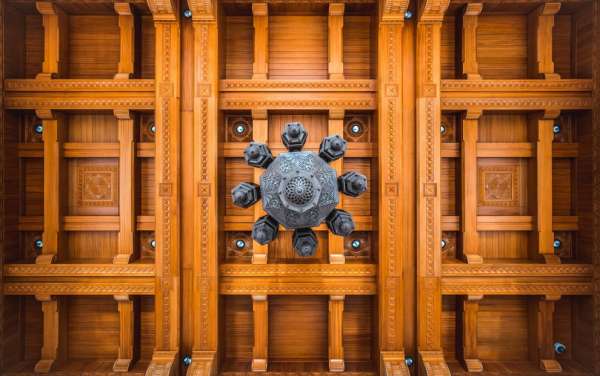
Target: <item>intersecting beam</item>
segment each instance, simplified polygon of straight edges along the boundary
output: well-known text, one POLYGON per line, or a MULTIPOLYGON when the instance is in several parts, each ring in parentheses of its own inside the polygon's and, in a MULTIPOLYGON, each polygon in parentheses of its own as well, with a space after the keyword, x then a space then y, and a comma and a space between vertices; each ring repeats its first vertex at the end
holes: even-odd
POLYGON ((479 119, 481 112, 477 112, 467 111, 462 120, 462 142, 461 146, 462 156, 462 179, 461 183, 462 193, 461 197, 462 207, 462 229, 463 245, 462 254, 464 259, 469 263, 482 263, 483 261, 479 251, 479 235, 477 229, 477 145, 479 119))
POLYGON ((133 357, 134 345, 134 302, 129 295, 117 295, 113 297, 117 301, 119 314, 119 341, 118 356, 113 365, 113 372, 128 372, 130 368, 133 357))
POLYGON ((118 254, 113 258, 113 263, 118 264, 125 264, 129 263, 133 255, 135 247, 136 224, 135 205, 135 164, 134 121, 133 117, 130 111, 115 111, 114 113, 118 120, 119 144, 119 219, 120 223, 119 228, 118 254))
POLYGON ((461 49, 462 73, 467 79, 480 79, 477 57, 477 35, 478 19, 483 9, 483 3, 467 3, 464 9, 462 17, 461 49))
MULTIPOLYGON (((332 264, 345 264, 344 247, 344 238, 336 235, 328 231, 329 262, 332 264)), ((341 109, 330 109, 329 113, 328 132, 329 135, 338 135, 343 138, 343 127, 345 110, 341 109)), ((343 173, 343 157, 330 163, 331 167, 335 169, 337 177, 343 173)), ((343 194, 339 194, 339 203, 338 207, 343 207, 343 201, 344 199, 343 194)))
MULTIPOLYGON (((253 141, 261 143, 268 144, 268 114, 266 110, 252 110, 252 129, 253 141)), ((253 247, 252 264, 266 264, 268 259, 269 244, 262 245, 254 240, 252 241, 253 247)), ((254 212, 254 221, 265 214, 261 204, 258 204, 253 206, 254 212)), ((263 173, 262 169, 254 168, 254 183, 260 184, 260 177, 263 173)))
POLYGON ((328 28, 328 58, 329 62, 328 67, 329 79, 344 79, 344 68, 343 59, 344 55, 343 46, 344 9, 346 4, 342 3, 329 3, 328 28))
POLYGON ((42 65, 42 71, 35 77, 41 79, 48 79, 64 75, 67 69, 68 43, 68 18, 64 12, 55 4, 51 1, 36 1, 36 8, 42 16, 44 32, 44 59, 42 65))
POLYGON ((479 359, 477 347, 477 317, 479 309, 479 303, 483 296, 469 295, 462 298, 462 315, 460 319, 462 330, 462 360, 468 372, 483 372, 483 366, 481 360, 479 359))
POLYGON ((120 32, 120 53, 117 71, 114 77, 116 79, 128 79, 132 77, 134 73, 135 32, 135 23, 134 16, 132 12, 132 8, 130 3, 122 2, 114 2, 114 11, 118 14, 118 20, 120 32))
POLYGON ((329 298, 329 304, 328 335, 329 340, 328 343, 329 369, 330 372, 343 372, 345 369, 343 342, 343 322, 344 300, 346 298, 342 295, 331 295, 329 298))
POLYGON ((528 56, 528 65, 530 77, 535 78, 540 77, 548 79, 558 79, 561 77, 554 71, 553 54, 553 35, 552 30, 554 26, 554 18, 556 13, 560 10, 561 2, 548 2, 539 6, 528 15, 528 31, 529 35, 528 56))
POLYGON ((441 117, 440 93, 441 79, 441 28, 443 19, 449 0, 425 0, 420 2, 418 21, 416 28, 416 107, 417 171, 417 308, 419 315, 417 334, 417 345, 419 349, 419 358, 421 366, 427 375, 451 375, 443 356, 441 344, 441 253, 439 249, 441 238, 441 151, 439 125, 441 117))
POLYGON ((546 296, 538 296, 529 298, 529 346, 530 358, 537 361, 541 369, 547 372, 561 372, 562 368, 555 357, 555 352, 553 347, 554 339, 554 317, 555 301, 560 299, 561 295, 550 295, 546 296))
POLYGON ((269 49, 268 12, 268 3, 252 3, 254 34, 254 51, 253 74, 252 79, 267 79, 268 75, 268 53, 269 49))
POLYGON ((268 297, 265 295, 252 295, 253 307, 254 329, 254 339, 251 368, 253 372, 267 372, 268 356, 268 297))
POLYGON ((59 298, 48 295, 37 295, 36 299, 41 302, 43 317, 43 333, 41 354, 41 358, 36 364, 34 370, 37 373, 49 373, 58 359, 63 358, 66 351, 67 330, 66 321, 67 316, 66 309, 66 303, 63 298, 59 298))
POLYGON ((43 246, 41 254, 37 256, 36 263, 43 264, 48 264, 53 262, 58 256, 58 252, 62 245, 62 219, 63 195, 64 187, 60 185, 64 180, 61 175, 65 173, 64 168, 64 161, 62 153, 62 146, 65 136, 65 120, 62 114, 57 113, 50 111, 36 111, 36 115, 42 119, 43 131, 44 153, 44 221, 43 246))
MULTIPOLYGON (((554 242, 552 206, 552 189, 548 189, 552 186, 552 168, 553 162, 552 155, 553 131, 554 119, 558 117, 559 111, 545 111, 542 116, 538 115, 530 115, 530 141, 536 142, 536 158, 528 162, 533 166, 532 171, 536 171, 536 200, 531 200, 535 206, 536 220, 536 230, 533 235, 532 252, 537 251, 544 258, 547 263, 560 263, 560 258, 554 254, 554 242)), ((540 256, 533 253, 532 257, 540 256)))

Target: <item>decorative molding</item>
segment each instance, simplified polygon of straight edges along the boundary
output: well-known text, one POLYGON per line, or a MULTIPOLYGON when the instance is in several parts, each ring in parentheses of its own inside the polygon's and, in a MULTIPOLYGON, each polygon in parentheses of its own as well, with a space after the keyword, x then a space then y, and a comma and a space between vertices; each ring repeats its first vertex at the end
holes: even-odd
POLYGON ((215 15, 217 7, 216 8, 215 0, 187 0, 189 8, 192 12, 192 19, 195 21, 199 21, 212 22, 216 21, 216 15, 215 15))
POLYGON ((507 277, 511 276, 522 277, 578 277, 591 278, 592 274, 593 266, 589 264, 476 264, 456 263, 449 264, 447 263, 442 265, 442 277, 470 277, 474 276, 479 277, 507 277))
POLYGON ((155 268, 154 264, 126 264, 122 265, 110 264, 51 264, 47 265, 39 264, 6 264, 4 267, 4 275, 11 278, 22 277, 44 277, 48 276, 61 277, 95 277, 153 277, 155 273, 155 268))
POLYGON ((380 354, 381 363, 380 367, 382 376, 410 376, 410 372, 405 362, 405 355, 403 351, 382 351, 380 354))
POLYGON ((442 97, 447 92, 486 92, 490 91, 497 92, 510 92, 514 91, 521 92, 525 91, 538 92, 566 91, 585 92, 592 92, 592 80, 588 79, 563 79, 555 80, 533 79, 511 80, 489 80, 485 79, 479 80, 443 79, 441 82, 442 97))
POLYGON ((155 81, 152 79, 135 79, 123 80, 101 79, 55 79, 49 80, 27 79, 8 79, 4 81, 5 85, 5 91, 10 92, 14 91, 21 92, 44 92, 48 91, 53 92, 59 91, 72 92, 95 92, 99 91, 104 92, 146 92, 153 96, 155 88, 155 81))
POLYGON ((359 79, 337 80, 273 80, 228 79, 219 81, 219 89, 223 92, 269 91, 296 92, 302 91, 315 92, 335 92, 340 91, 345 92, 350 91, 371 92, 375 92, 376 88, 376 80, 359 79))
POLYGON ((426 376, 450 376, 451 374, 447 365, 444 359, 443 351, 426 351, 420 350, 419 355, 420 361, 423 368, 422 374, 426 376))
POLYGON ((220 277, 279 277, 283 276, 288 277, 300 277, 304 278, 309 277, 372 277, 376 276, 376 266, 371 264, 224 264, 220 266, 220 277))
POLYGON ((178 351, 165 351, 155 350, 153 354, 151 362, 148 367, 145 374, 147 376, 175 376, 177 373, 176 368, 179 368, 175 365, 178 355, 178 351))
POLYGON ((155 285, 154 278, 136 278, 135 281, 124 281, 111 283, 100 281, 70 282, 4 282, 3 290, 5 295, 127 295, 154 295, 155 291, 155 285))
POLYGON ((177 0, 147 0, 148 5, 155 21, 176 21, 178 17, 177 0))
POLYGON ((65 110, 75 110, 79 109, 92 110, 111 110, 121 108, 135 110, 150 110, 154 109, 155 97, 141 96, 121 97, 111 98, 100 93, 93 96, 59 97, 50 98, 44 95, 12 96, 8 95, 5 97, 4 104, 5 109, 42 109, 65 110))
POLYGON ((405 18, 405 13, 408 8, 410 0, 383 0, 381 8, 381 22, 386 23, 403 23, 405 18))
POLYGON ((233 278, 229 277, 221 278, 219 284, 219 292, 224 295, 372 295, 376 294, 376 282, 374 277, 352 277, 348 278, 340 277, 324 277, 318 282, 300 282, 292 276, 282 276, 275 281, 262 277, 258 278, 250 277, 233 278))
POLYGON ((441 22, 448 6, 451 0, 424 0, 420 2, 419 17, 418 21, 421 23, 437 22, 441 22))
POLYGON ((551 277, 547 278, 530 278, 522 277, 520 278, 492 279, 485 277, 479 277, 452 278, 444 277, 442 280, 441 289, 443 295, 591 295, 593 290, 591 278, 576 279, 570 278, 551 277))
POLYGON ((186 372, 186 376, 212 376, 216 375, 217 370, 216 353, 215 351, 192 351, 192 363, 186 372))
POLYGON ((542 110, 547 109, 574 110, 581 110, 592 109, 592 99, 590 95, 580 96, 566 95, 561 97, 551 95, 547 97, 542 96, 538 97, 482 97, 472 96, 454 97, 442 96, 441 101, 442 110, 465 110, 474 108, 478 109, 493 110, 542 110))
POLYGON ((284 109, 327 110, 331 108, 344 108, 347 110, 372 110, 377 108, 375 93, 314 93, 310 92, 292 93, 288 92, 246 93, 242 96, 233 93, 225 92, 219 98, 219 106, 221 110, 244 110, 257 108, 272 109, 284 109))

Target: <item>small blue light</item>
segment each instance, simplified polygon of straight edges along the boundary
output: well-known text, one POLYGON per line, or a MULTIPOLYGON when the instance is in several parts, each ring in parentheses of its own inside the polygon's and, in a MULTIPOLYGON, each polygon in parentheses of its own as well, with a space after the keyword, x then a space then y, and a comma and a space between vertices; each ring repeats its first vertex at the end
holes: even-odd
POLYGON ((405 10, 404 18, 407 19, 411 19, 413 16, 413 12, 409 10, 407 10, 406 12, 405 10))
POLYGON ((188 354, 186 354, 182 359, 183 364, 187 367, 187 366, 191 365, 192 361, 192 357, 188 354))
POLYGON ((36 124, 34 127, 34 132, 39 135, 41 135, 43 132, 43 125, 41 124, 36 124))
POLYGON ((557 123, 553 127, 553 133, 555 134, 559 134, 561 131, 561 125, 557 123))
POLYGON ((246 245, 245 241, 240 239, 238 240, 236 240, 235 244, 237 249, 243 249, 246 245))
POLYGON ((154 248, 152 249, 156 248, 156 241, 155 239, 151 239, 149 243, 151 248, 154 248))
POLYGON ((405 359, 405 363, 409 368, 413 366, 414 365, 414 361, 413 357, 409 356, 408 355, 405 359))
POLYGON ((188 19, 192 17, 192 11, 188 9, 186 9, 185 11, 184 9, 183 16, 188 19))
POLYGON ((563 344, 559 342, 555 342, 557 343, 554 343, 554 349, 557 354, 562 354, 566 352, 567 350, 566 346, 563 344))
POLYGON ((40 239, 36 239, 34 242, 34 247, 38 249, 39 249, 43 248, 43 241, 40 239))
POLYGON ((357 239, 355 240, 353 240, 351 244, 351 247, 356 250, 357 249, 359 249, 361 245, 361 241, 357 239))
POLYGON ((553 247, 556 249, 560 248, 562 244, 561 240, 557 239, 553 241, 553 247))
POLYGON ((442 238, 441 243, 441 247, 442 249, 446 247, 447 243, 445 239, 444 241, 442 238))

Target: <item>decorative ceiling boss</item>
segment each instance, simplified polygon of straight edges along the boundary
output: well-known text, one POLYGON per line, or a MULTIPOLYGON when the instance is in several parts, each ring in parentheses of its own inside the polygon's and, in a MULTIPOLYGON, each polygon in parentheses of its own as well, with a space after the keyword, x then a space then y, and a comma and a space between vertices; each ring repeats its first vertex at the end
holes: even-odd
POLYGON ((256 221, 252 230, 252 238, 262 245, 269 243, 277 237, 279 225, 294 231, 293 244, 296 253, 301 256, 311 256, 315 254, 318 242, 312 227, 318 226, 325 221, 329 230, 338 236, 348 236, 354 231, 355 227, 351 214, 341 209, 336 209, 339 203, 339 192, 355 197, 367 190, 367 178, 356 172, 348 172, 338 177, 335 170, 327 164, 343 157, 347 146, 346 141, 338 135, 325 137, 322 141, 318 152, 301 151, 309 135, 301 123, 287 123, 282 135, 282 142, 289 150, 275 158, 266 144, 251 142, 244 152, 245 161, 251 166, 266 169, 260 179, 260 186, 253 183, 245 182, 239 184, 232 191, 233 204, 243 208, 248 208, 262 199, 263 208, 267 214, 256 221))

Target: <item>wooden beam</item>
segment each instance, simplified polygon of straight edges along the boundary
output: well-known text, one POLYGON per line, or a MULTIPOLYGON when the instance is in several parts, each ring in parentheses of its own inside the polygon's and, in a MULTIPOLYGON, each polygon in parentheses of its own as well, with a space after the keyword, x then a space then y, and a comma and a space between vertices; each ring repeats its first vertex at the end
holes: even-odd
POLYGON ((483 9, 483 3, 468 3, 465 7, 462 16, 461 50, 462 74, 466 79, 480 79, 477 57, 477 35, 478 19, 483 9))
POLYGON ((442 268, 443 277, 521 277, 525 276, 530 277, 578 277, 590 280, 592 276, 592 265, 588 264, 545 264, 537 263, 521 264, 513 263, 509 264, 505 263, 479 264, 472 265, 464 263, 445 263, 442 268))
MULTIPOLYGON (((253 141, 261 143, 268 144, 268 114, 266 110, 252 110, 252 129, 253 141)), ((252 242, 253 246, 252 264, 266 264, 268 261, 269 244, 262 245, 254 240, 252 242)), ((258 204, 253 206, 254 216, 253 220, 255 221, 260 217, 266 214, 261 204, 258 204)), ((254 168, 254 183, 261 185, 260 184, 260 177, 264 172, 260 169, 254 168)))
POLYGON ((134 353, 134 302, 129 295, 118 295, 113 297, 117 301, 119 314, 119 341, 118 356, 113 365, 113 372, 128 372, 131 366, 134 353))
POLYGON ((46 277, 117 277, 121 278, 134 277, 154 277, 155 271, 154 264, 145 264, 137 263, 135 264, 118 265, 108 264, 81 264, 77 265, 69 264, 50 264, 46 265, 40 264, 4 264, 4 277, 17 278, 46 277))
MULTIPOLYGON (((344 247, 344 238, 336 235, 328 231, 328 238, 329 260, 330 264, 345 264, 344 247)), ((328 135, 338 135, 343 138, 344 117, 345 111, 342 109, 329 109, 328 135)), ((330 163, 330 166, 335 169, 337 177, 343 173, 343 158, 342 158, 330 163)), ((343 207, 343 200, 344 202, 343 194, 340 193, 338 207, 343 207)))
POLYGON ((254 51, 253 74, 252 79, 268 79, 268 53, 269 49, 268 10, 268 3, 263 3, 253 2, 252 5, 253 18, 254 34, 254 51))
POLYGON ((337 80, 344 79, 344 68, 343 59, 344 55, 343 46, 344 6, 346 5, 343 3, 329 3, 328 24, 328 67, 329 79, 337 80))
POLYGON ((462 361, 468 372, 483 372, 483 366, 481 360, 479 359, 477 347, 477 317, 479 309, 479 302, 484 296, 469 295, 462 298, 461 302, 462 306, 462 311, 460 319, 460 325, 462 329, 462 361))
POLYGON ((36 299, 41 302, 43 318, 43 328, 41 356, 39 361, 35 365, 34 372, 39 373, 49 373, 53 368, 56 361, 64 357, 67 346, 66 340, 67 324, 66 319, 67 315, 66 310, 66 302, 61 298, 53 297, 49 295, 37 295, 36 299))
POLYGON ((417 345, 419 349, 419 359, 424 370, 435 369, 437 375, 451 375, 443 356, 441 344, 441 253, 439 249, 441 238, 441 152, 439 123, 441 118, 440 94, 441 78, 441 29, 443 16, 448 5, 448 0, 437 1, 425 0, 420 3, 420 9, 416 32, 416 109, 417 151, 417 309, 419 316, 417 331, 417 345))
POLYGON ((353 79, 331 80, 308 79, 298 80, 273 79, 261 80, 232 79, 225 79, 220 81, 219 87, 221 92, 318 92, 376 92, 376 80, 370 79, 353 79))
POLYGON ((376 102, 375 93, 362 91, 350 92, 308 92, 304 91, 296 92, 275 92, 271 91, 265 92, 254 91, 250 92, 223 92, 219 97, 219 108, 222 110, 245 110, 249 109, 274 110, 288 110, 292 108, 299 110, 328 110, 331 108, 345 108, 347 111, 352 110, 372 110, 376 109, 376 102))
POLYGON ((479 118, 482 112, 473 112, 467 111, 462 120, 462 141, 461 148, 462 174, 461 185, 462 191, 461 195, 462 211, 462 229, 463 245, 462 254, 464 259, 469 263, 482 263, 483 261, 479 251, 479 234, 477 230, 477 200, 478 194, 477 159, 478 147, 477 143, 479 118))
POLYGON ((254 333, 254 339, 251 368, 252 372, 266 372, 268 363, 268 297, 265 295, 252 295, 253 307, 254 333))
MULTIPOLYGON (((534 232, 531 250, 538 253, 549 263, 560 263, 560 259, 554 253, 553 241, 554 243, 552 204, 552 189, 547 188, 552 186, 552 151, 554 119, 559 116, 559 112, 551 111, 547 111, 540 117, 537 115, 530 115, 530 127, 531 141, 536 143, 536 160, 529 162, 536 174, 535 187, 537 187, 535 200, 530 200, 534 205, 536 217, 536 231, 534 232)), ((532 257, 538 256, 533 253, 532 257)))
POLYGON ((187 1, 193 7, 193 102, 190 107, 193 112, 193 172, 191 177, 193 197, 193 248, 191 282, 193 287, 192 306, 192 313, 197 319, 193 324, 192 352, 201 356, 202 362, 194 360, 188 370, 188 375, 204 375, 206 370, 214 372, 218 362, 216 356, 219 345, 219 304, 218 281, 219 243, 219 177, 223 175, 219 169, 218 159, 219 135, 220 129, 218 101, 219 59, 219 34, 217 21, 212 1, 187 1))
POLYGON ((156 238, 155 258, 156 270, 155 322, 155 344, 153 357, 147 371, 149 375, 170 373, 180 345, 179 331, 180 325, 180 256, 180 199, 180 87, 180 25, 176 20, 177 12, 173 13, 169 1, 148 1, 154 16, 155 36, 155 72, 156 82, 155 103, 156 145, 155 180, 156 198, 155 202, 156 238))
POLYGON ((404 58, 403 52, 404 15, 408 2, 389 2, 385 3, 378 31, 377 104, 379 113, 377 117, 378 155, 378 189, 380 197, 377 208, 378 217, 376 221, 381 224, 383 231, 378 231, 379 265, 378 285, 379 293, 379 351, 394 352, 404 350, 404 301, 402 297, 404 289, 404 261, 403 256, 414 227, 405 225, 404 219, 409 218, 410 203, 404 203, 406 193, 413 189, 403 175, 406 158, 414 158, 406 145, 409 132, 405 130, 404 103, 404 58))
POLYGON ((325 277, 318 280, 308 280, 304 277, 282 275, 275 280, 268 277, 221 277, 219 280, 219 292, 223 295, 374 295, 376 291, 375 277, 325 277))
POLYGON ((227 263, 221 265, 219 269, 219 275, 223 277, 271 277, 278 278, 283 276, 309 279, 311 278, 334 277, 376 277, 376 266, 372 264, 235 264, 227 263))
POLYGON ((553 59, 553 35, 552 30, 554 26, 554 16, 560 10, 561 2, 548 2, 539 6, 528 15, 528 69, 530 78, 560 79, 559 74, 555 73, 553 59))
POLYGON ((43 247, 40 255, 36 256, 36 263, 43 264, 47 264, 51 263, 59 256, 58 252, 62 245, 62 209, 64 205, 63 199, 65 187, 60 185, 64 180, 61 175, 65 173, 64 164, 64 160, 62 154, 62 144, 65 138, 65 120, 62 115, 51 111, 39 110, 35 114, 42 119, 43 131, 44 153, 44 218, 43 247))
POLYGON ((134 277, 136 278, 125 277, 121 278, 116 282, 111 281, 111 278, 101 277, 86 277, 77 279, 74 281, 68 278, 58 279, 54 279, 50 282, 43 280, 32 278, 26 278, 16 281, 4 282, 3 289, 5 295, 71 295, 92 296, 101 295, 105 296, 122 295, 154 295, 156 291, 156 287, 154 283, 154 278, 146 277, 134 277))
POLYGON ((553 345, 554 343, 554 317, 555 301, 560 299, 560 295, 549 295, 551 296, 533 297, 529 299, 529 346, 530 358, 538 362, 540 368, 544 371, 553 373, 562 371, 562 368, 556 359, 553 345))
POLYGON ((69 32, 68 27, 68 18, 64 12, 55 4, 51 1, 36 1, 36 8, 42 17, 44 32, 44 59, 42 65, 42 71, 36 77, 36 79, 50 79, 59 76, 64 76, 67 72, 68 40, 68 36, 69 32))
POLYGON ((344 301, 345 297, 342 295, 331 295, 329 299, 328 338, 329 338, 328 345, 329 369, 330 372, 344 372, 345 368, 343 341, 343 321, 344 301))
POLYGON ((525 275, 517 277, 511 276, 503 276, 496 278, 491 278, 483 276, 453 277, 446 277, 442 278, 441 291, 443 295, 592 295, 592 289, 591 278, 587 277, 539 277, 541 276, 530 277, 525 275))
POLYGON ((118 20, 120 32, 120 52, 117 72, 114 77, 116 79, 128 79, 132 77, 134 73, 135 32, 135 22, 130 3, 122 2, 114 2, 114 9, 118 16, 118 20))
POLYGON ((114 113, 118 120, 119 144, 119 216, 120 224, 119 229, 118 254, 113 258, 113 263, 118 264, 128 264, 132 258, 136 245, 135 185, 135 163, 134 120, 130 111, 115 111, 114 113))

